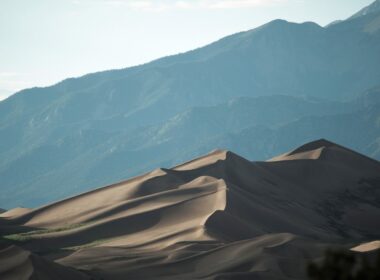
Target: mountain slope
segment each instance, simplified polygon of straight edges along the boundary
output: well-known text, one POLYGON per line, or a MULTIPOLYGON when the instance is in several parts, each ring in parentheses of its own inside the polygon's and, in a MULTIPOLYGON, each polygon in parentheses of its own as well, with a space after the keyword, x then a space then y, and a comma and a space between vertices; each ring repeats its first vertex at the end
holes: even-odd
MULTIPOLYGON (((227 133, 239 132, 252 126, 263 125, 273 128, 295 121, 302 116, 316 116, 320 114, 327 115, 352 111, 351 105, 343 103, 305 100, 306 99, 284 96, 272 96, 255 98, 240 98, 212 107, 198 107, 190 109, 170 119, 161 125, 145 127, 141 129, 130 131, 105 131, 98 128, 98 122, 82 130, 73 128, 69 135, 59 127, 49 138, 49 142, 45 142, 42 147, 29 147, 30 150, 11 164, 0 167, 0 175, 3 183, 3 187, 0 197, 4 207, 9 207, 9 204, 29 206, 61 198, 87 188, 109 183, 127 178, 131 174, 136 175, 142 170, 146 171, 157 166, 164 166, 168 167, 206 152, 217 146, 231 148, 227 145, 216 145, 213 139, 219 136, 222 137, 227 133), (48 188, 43 194, 34 192, 39 188, 53 183, 56 188, 48 188), (20 176, 15 176, 20 168, 26 171, 20 176), (22 197, 23 201, 18 202, 15 197, 22 197)), ((17 152, 15 148, 3 152, 3 158, 12 157, 17 152)), ((244 155, 259 159, 265 159, 262 155, 244 153, 244 155)), ((275 156, 275 150, 266 156, 275 156)))
POLYGON ((350 17, 349 19, 353 19, 364 16, 371 14, 380 12, 380 1, 378 0, 376 0, 376 1, 366 7, 365 7, 350 17))
POLYGON ((0 215, 0 231, 4 238, 15 242, 25 250, 31 251, 57 263, 77 269, 90 276, 106 279, 245 279, 256 276, 260 279, 305 279, 304 263, 321 256, 326 247, 334 246, 349 248, 380 235, 380 226, 378 218, 380 214, 379 162, 325 140, 319 140, 305 145, 277 159, 265 162, 251 162, 231 152, 218 150, 204 156, 169 169, 159 169, 131 179, 38 208, 11 214, 4 213, 0 215))
MULTIPOLYGON (((184 54, 163 58, 141 66, 97 73, 74 79, 69 79, 51 87, 27 89, 16 94, 0 103, 0 178, 2 185, 0 204, 7 208, 18 206, 29 207, 55 200, 140 173, 159 165, 167 167, 201 154, 214 147, 229 148, 228 141, 244 130, 253 131, 257 139, 271 139, 271 134, 278 135, 278 127, 289 124, 299 137, 277 137, 273 147, 255 140, 264 149, 252 148, 252 136, 238 149, 246 156, 257 159, 274 156, 279 151, 312 139, 328 136, 372 156, 378 155, 378 134, 359 139, 353 143, 344 142, 345 132, 335 133, 332 126, 322 124, 323 120, 339 124, 343 113, 350 115, 344 122, 346 128, 350 118, 355 119, 354 112, 359 111, 361 105, 348 102, 365 91, 379 85, 380 69, 380 37, 377 23, 378 13, 374 12, 324 28, 310 22, 299 24, 276 20, 252 30, 232 35, 207 46, 184 54), (321 128, 314 133, 307 130, 305 117, 313 117, 321 128), (333 117, 334 111, 338 115, 338 121, 333 117), (204 113, 211 110, 209 119, 204 113), (35 190, 42 190, 42 196, 35 190)), ((366 112, 360 121, 353 123, 358 126, 365 120, 367 113, 372 116, 376 113, 366 112)), ((376 122, 372 118, 366 125, 371 129, 376 122)))
POLYGON ((290 149, 295 143, 300 144, 301 139, 308 141, 321 137, 327 138, 368 155, 376 159, 380 160, 380 129, 379 125, 380 113, 380 93, 379 88, 375 88, 364 93, 357 99, 349 103, 344 104, 345 109, 352 108, 344 112, 335 114, 313 115, 301 117, 295 121, 291 121, 277 127, 260 126, 254 125, 237 132, 217 136, 216 138, 204 143, 196 149, 203 150, 207 150, 214 145, 231 149, 248 158, 263 159, 274 156, 284 150, 290 149))

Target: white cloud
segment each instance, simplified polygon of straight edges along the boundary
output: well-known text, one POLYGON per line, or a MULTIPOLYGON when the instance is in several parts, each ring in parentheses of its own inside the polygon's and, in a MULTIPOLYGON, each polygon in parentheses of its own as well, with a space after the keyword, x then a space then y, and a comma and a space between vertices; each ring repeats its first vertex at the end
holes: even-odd
POLYGON ((290 0, 100 0, 109 5, 120 7, 122 6, 138 10, 147 11, 155 11, 180 10, 195 10, 200 9, 204 10, 206 9, 210 10, 221 9, 234 9, 253 8, 258 7, 278 5, 290 0))
POLYGON ((130 1, 130 3, 128 3, 128 7, 129 6, 133 8, 142 9, 147 9, 151 8, 155 6, 153 2, 151 1, 130 1))
POLYGON ((174 4, 176 8, 181 9, 191 9, 193 7, 192 3, 191 3, 188 1, 176 1, 174 4))
POLYGON ((262 6, 270 6, 280 4, 284 2, 284 0, 224 0, 220 1, 207 1, 207 7, 211 9, 229 9, 248 8, 252 8, 262 6))

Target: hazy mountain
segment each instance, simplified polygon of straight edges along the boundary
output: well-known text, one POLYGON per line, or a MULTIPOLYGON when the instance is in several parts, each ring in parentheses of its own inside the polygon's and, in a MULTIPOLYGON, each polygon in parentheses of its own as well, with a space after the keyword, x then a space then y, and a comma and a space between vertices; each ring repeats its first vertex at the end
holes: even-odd
POLYGON ((380 0, 376 0, 376 1, 366 7, 365 7, 350 17, 349 19, 353 19, 371 14, 380 12, 380 0))
POLYGON ((69 79, 50 87, 24 90, 0 103, 0 204, 4 209, 18 205, 31 206, 57 199, 98 186, 111 183, 159 166, 169 166, 201 154, 216 147, 233 148, 252 159, 261 159, 274 155, 281 150, 324 135, 372 156, 379 156, 378 107, 369 104, 363 109, 359 95, 380 84, 380 49, 379 12, 373 12, 323 28, 314 23, 298 24, 277 20, 252 30, 232 35, 207 46, 190 52, 160 59, 141 66, 97 73, 74 79, 69 79), (356 126, 363 134, 355 133, 356 126))
POLYGON ((379 248, 379 242, 366 243, 378 239, 380 232, 380 177, 380 163, 343 147, 325 140, 319 140, 304 145, 292 151, 265 162, 251 162, 229 151, 217 151, 169 169, 158 169, 131 179, 34 209, 16 209, 0 214, 0 279, 18 279, 134 279, 274 279, 278 280, 307 279, 305 271, 307 261, 320 259, 327 248, 352 249, 366 254, 379 248))
MULTIPOLYGON (((291 149, 295 143, 299 145, 299 139, 305 139, 305 141, 311 141, 317 137, 327 138, 361 152, 379 160, 380 156, 380 88, 376 88, 366 92, 361 96, 353 101, 343 104, 348 108, 356 107, 350 112, 348 111, 329 115, 325 114, 304 116, 298 119, 276 127, 260 126, 255 125, 242 130, 238 132, 227 133, 218 137, 203 145, 203 148, 197 148, 201 150, 206 150, 213 145, 215 145, 233 150, 246 157, 259 160, 274 156, 284 150, 291 149)), ((335 108, 340 108, 334 104, 335 108)))

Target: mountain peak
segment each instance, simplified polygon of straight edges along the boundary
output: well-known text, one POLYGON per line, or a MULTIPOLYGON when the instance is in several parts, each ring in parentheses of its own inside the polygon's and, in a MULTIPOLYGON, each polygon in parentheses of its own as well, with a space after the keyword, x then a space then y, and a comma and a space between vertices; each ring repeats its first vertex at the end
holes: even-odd
POLYGON ((376 0, 376 1, 360 10, 360 11, 351 16, 349 19, 352 19, 364 16, 375 13, 380 12, 380 0, 376 0))
MULTIPOLYGON (((321 26, 314 22, 310 21, 308 21, 300 23, 290 22, 286 20, 280 19, 275 19, 265 24, 258 28, 258 29, 263 28, 273 28, 292 27, 299 27, 304 28, 306 27, 311 28, 315 28, 319 29, 322 27, 321 26)), ((257 29, 252 29, 255 30, 257 29)))

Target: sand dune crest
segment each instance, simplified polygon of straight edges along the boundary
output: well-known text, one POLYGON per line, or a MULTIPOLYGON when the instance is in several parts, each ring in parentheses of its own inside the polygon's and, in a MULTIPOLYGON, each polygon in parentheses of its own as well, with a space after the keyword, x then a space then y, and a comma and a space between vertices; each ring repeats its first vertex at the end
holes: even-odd
MULTIPOLYGON (((251 162, 229 151, 217 151, 169 169, 158 169, 146 174, 35 209, 13 209, 0 216, 0 232, 8 233, 2 237, 22 247, 10 247, 0 252, 3 275, 12 275, 16 267, 20 267, 19 279, 27 279, 35 273, 60 273, 81 279, 87 277, 110 279, 305 279, 305 263, 323 255, 324 249, 337 245, 349 249, 353 241, 359 244, 365 242, 369 237, 380 233, 380 228, 376 227, 380 211, 380 205, 376 198, 380 196, 380 164, 350 150, 325 140, 320 140, 305 145, 293 151, 266 162, 251 162)), ((378 249, 377 242, 357 246, 353 250, 361 252, 378 249)))

